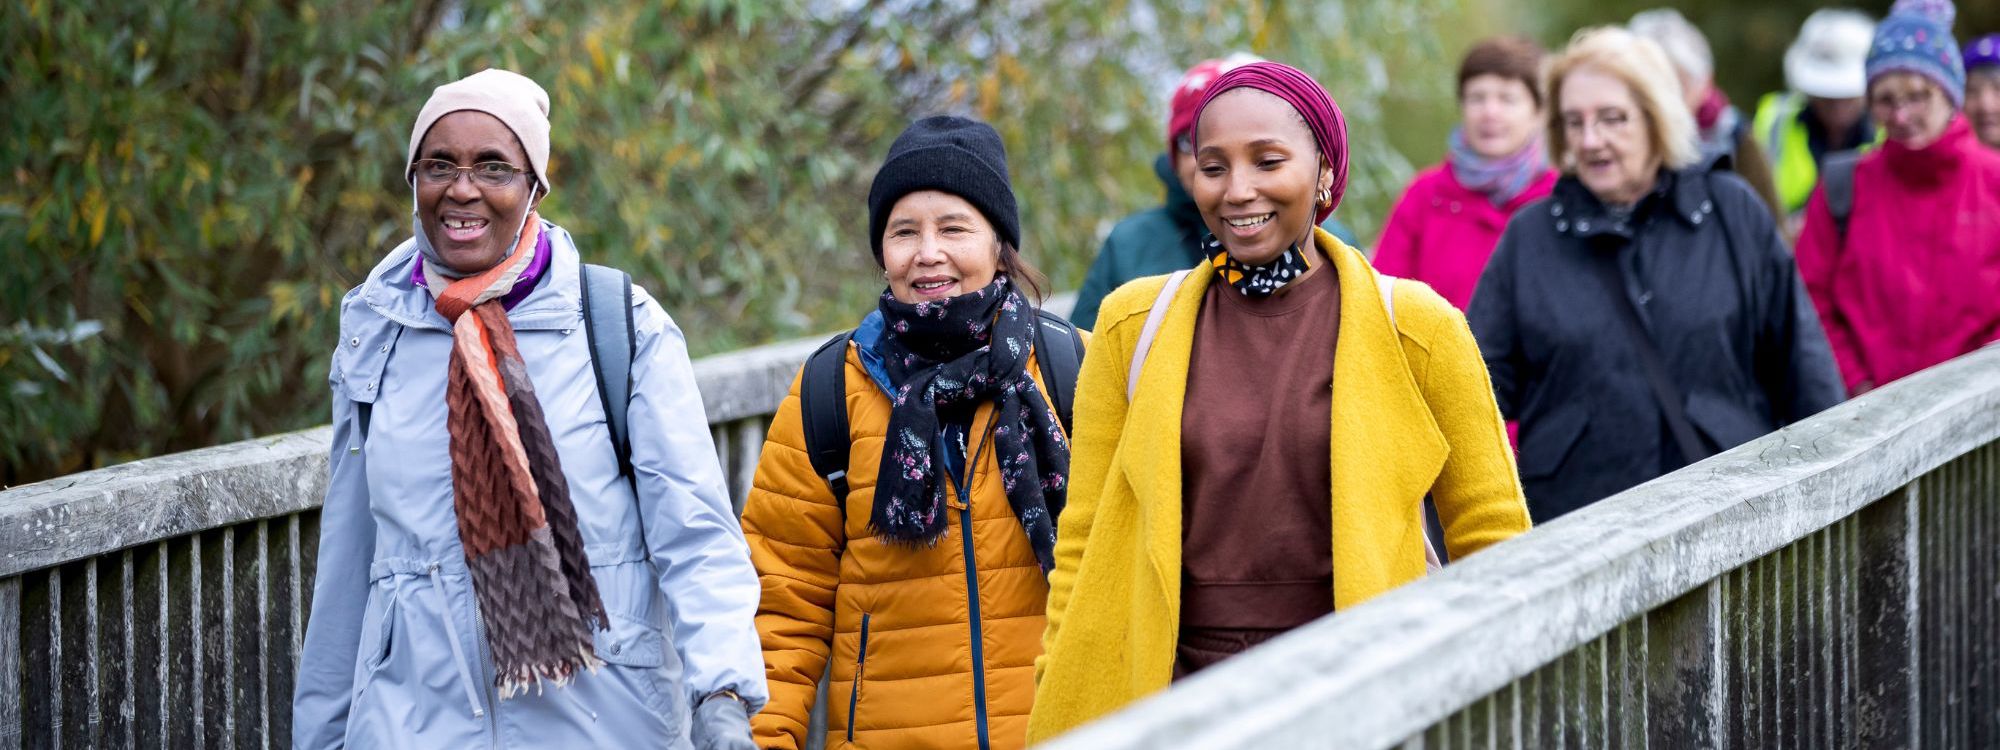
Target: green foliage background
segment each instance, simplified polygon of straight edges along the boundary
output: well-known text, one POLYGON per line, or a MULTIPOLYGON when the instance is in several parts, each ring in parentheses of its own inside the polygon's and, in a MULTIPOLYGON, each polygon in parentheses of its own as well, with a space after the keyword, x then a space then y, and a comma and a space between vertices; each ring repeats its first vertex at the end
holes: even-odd
POLYGON ((492 65, 538 79, 552 95, 554 190, 542 214, 574 231, 590 260, 628 268, 678 317, 698 355, 842 327, 871 305, 880 280, 866 250, 864 195, 881 152, 911 118, 940 111, 981 116, 1005 136, 1025 223, 1025 251, 1065 289, 1076 286, 1101 235, 1118 217, 1159 200, 1150 160, 1161 149, 1165 91, 1188 62, 1243 49, 1296 64, 1323 79, 1350 114, 1356 149, 1353 201, 1341 214, 1369 236, 1411 167, 1385 140, 1391 90, 1441 137, 1451 115, 1447 28, 1463 0, 1363 0, 1340 2, 768 0, 537 1, 445 0, 183 0, 162 3, 25 0, 0 5, 0 143, 0 483, 13 484, 108 463, 312 425, 326 414, 325 370, 340 296, 409 233, 410 194, 399 177, 411 120, 433 87, 492 65))
MULTIPOLYGON (((946 111, 993 121, 1007 142, 1026 235, 1024 251, 1064 289, 1076 287, 1100 238, 1118 218, 1160 200, 1150 161, 1162 149, 1166 91, 1189 62, 1243 49, 1300 66, 1329 86, 1349 116, 1355 168, 1341 217, 1368 240, 1415 165, 1434 163, 1456 118, 1451 80, 1461 51, 1485 32, 1527 32, 1556 47, 1579 25, 1621 21, 1652 3, 1633 0, 1263 0, 1222 4, 1198 0, 613 0, 286 0, 15 0, 0 7, 0 486, 310 425, 325 418, 325 370, 339 297, 409 233, 409 191, 399 178, 411 120, 433 87, 489 66, 513 69, 540 81, 552 95, 554 191, 542 212, 576 234, 590 260, 628 268, 680 320, 697 355, 846 327, 871 304, 880 282, 866 248, 864 194, 881 153, 911 118, 946 111)), ((1713 37, 1721 82, 1745 106, 1782 82, 1778 60, 1811 0, 1675 2, 1713 37)), ((1959 35, 2000 27, 2000 4, 1962 6, 1959 35)))

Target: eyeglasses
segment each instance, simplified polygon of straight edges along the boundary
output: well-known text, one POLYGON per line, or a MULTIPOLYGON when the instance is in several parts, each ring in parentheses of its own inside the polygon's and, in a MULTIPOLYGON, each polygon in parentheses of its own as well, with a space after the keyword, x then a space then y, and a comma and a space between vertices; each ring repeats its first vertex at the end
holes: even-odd
POLYGON ((1630 114, 1620 110, 1608 110, 1602 112, 1595 121, 1588 120, 1581 115, 1564 115, 1562 122, 1565 134, 1573 138, 1579 137, 1593 126, 1601 134, 1608 134, 1620 132, 1627 128, 1632 120, 1630 114))
POLYGON ((456 182, 461 173, 469 173, 476 185, 491 188, 502 188, 513 184, 517 177, 528 170, 505 162, 493 161, 476 163, 468 167, 462 167, 452 162, 439 159, 419 159, 413 165, 416 174, 427 183, 435 185, 446 185, 456 182))
POLYGON ((1920 109, 1929 105, 1937 94, 1935 89, 1926 87, 1906 93, 1899 96, 1893 93, 1884 93, 1871 97, 1869 102, 1870 106, 1890 113, 1908 109, 1920 109))

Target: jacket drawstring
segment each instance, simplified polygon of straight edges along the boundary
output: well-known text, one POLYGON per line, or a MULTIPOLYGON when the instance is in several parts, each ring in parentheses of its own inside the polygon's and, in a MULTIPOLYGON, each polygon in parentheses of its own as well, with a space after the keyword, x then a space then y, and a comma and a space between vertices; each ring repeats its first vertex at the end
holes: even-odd
POLYGON ((431 591, 445 625, 453 656, 461 677, 462 686, 474 717, 484 717, 484 711, 478 699, 473 676, 468 666, 451 611, 444 596, 439 563, 432 562, 427 570, 432 583, 431 591))

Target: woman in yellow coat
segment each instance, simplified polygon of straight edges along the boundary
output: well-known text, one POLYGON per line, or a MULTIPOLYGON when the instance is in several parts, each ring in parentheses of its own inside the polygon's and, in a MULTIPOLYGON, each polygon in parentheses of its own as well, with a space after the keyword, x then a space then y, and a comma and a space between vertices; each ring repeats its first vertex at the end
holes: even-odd
POLYGON ((845 375, 845 497, 837 497, 808 456, 799 381, 779 406, 741 520, 763 588, 756 620, 772 699, 750 722, 759 748, 803 748, 817 681, 830 662, 827 748, 1023 748, 1057 518, 1064 505, 1069 456, 1067 437, 1043 385, 1036 342, 1075 347, 1067 333, 1036 337, 1035 330, 1061 327, 1035 310, 1025 295, 1042 284, 1017 251, 1019 224, 1000 137, 986 124, 949 116, 917 121, 894 143, 868 197, 874 250, 888 288, 872 314, 840 345, 845 375))
POLYGON ((1078 383, 1071 503, 1061 519, 1029 739, 1044 740, 1127 704, 1188 674, 1336 609, 1349 607, 1425 574, 1427 558, 1421 507, 1427 493, 1435 499, 1451 558, 1463 557, 1528 529, 1529 519, 1504 430, 1478 350, 1460 312, 1420 282, 1394 282, 1392 310, 1364 256, 1313 225, 1339 202, 1347 165, 1344 124, 1329 95, 1307 75, 1281 64, 1259 63, 1235 69, 1213 83, 1197 117, 1194 196, 1209 230, 1209 261, 1181 278, 1158 277, 1130 283, 1106 298, 1078 383))

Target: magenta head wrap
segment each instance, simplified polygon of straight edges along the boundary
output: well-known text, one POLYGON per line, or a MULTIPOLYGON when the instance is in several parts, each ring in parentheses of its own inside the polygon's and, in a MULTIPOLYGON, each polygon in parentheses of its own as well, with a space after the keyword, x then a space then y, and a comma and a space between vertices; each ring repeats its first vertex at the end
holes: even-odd
POLYGON ((1194 137, 1197 147, 1200 141, 1199 124, 1201 113, 1220 95, 1237 88, 1250 88, 1268 93, 1286 102, 1300 114, 1312 133, 1319 150, 1332 170, 1331 202, 1316 213, 1316 222, 1323 222, 1341 202, 1348 180, 1348 164, 1347 133, 1343 114, 1328 92, 1315 80, 1300 70, 1280 63, 1261 61, 1234 68, 1223 74, 1209 84, 1200 103, 1196 108, 1194 137))

